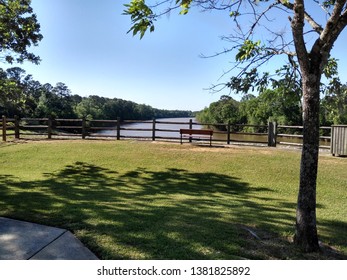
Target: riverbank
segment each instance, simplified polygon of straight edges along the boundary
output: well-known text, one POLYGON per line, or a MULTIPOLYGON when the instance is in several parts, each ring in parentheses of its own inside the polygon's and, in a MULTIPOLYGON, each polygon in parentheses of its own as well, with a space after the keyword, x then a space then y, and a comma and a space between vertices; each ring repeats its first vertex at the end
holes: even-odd
MULTIPOLYGON (((300 154, 297 150, 260 147, 231 146, 210 148, 186 144, 134 141, 51 140, 1 144, 0 154, 2 162, 0 188, 1 201, 0 216, 40 223, 70 230, 101 259, 309 259, 344 258, 331 250, 327 254, 303 255, 291 245, 295 219, 295 209, 299 171, 300 154)), ((345 175, 347 160, 321 155, 319 164, 318 189, 318 228, 321 241, 347 255, 345 235, 347 220, 345 205, 347 182, 345 175)))

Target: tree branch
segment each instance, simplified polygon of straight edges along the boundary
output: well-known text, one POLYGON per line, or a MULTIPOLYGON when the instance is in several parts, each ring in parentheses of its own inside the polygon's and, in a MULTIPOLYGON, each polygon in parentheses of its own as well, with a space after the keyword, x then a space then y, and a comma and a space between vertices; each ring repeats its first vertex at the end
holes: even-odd
POLYGON ((328 61, 329 55, 332 48, 335 42, 342 31, 346 27, 347 23, 347 11, 345 6, 347 2, 344 0, 336 0, 331 16, 328 20, 323 32, 322 33, 315 43, 312 48, 312 52, 319 53, 322 57, 321 68, 323 69, 328 61))
MULTIPOLYGON (((323 27, 316 22, 305 10, 304 12, 304 17, 305 19, 312 27, 318 34, 321 34, 323 30, 323 27)), ((290 1, 284 0, 278 0, 278 2, 287 8, 291 10, 294 10, 294 4, 289 2, 290 1)))
POLYGON ((308 54, 304 38, 304 31, 303 33, 304 25, 304 12, 305 10, 304 5, 304 1, 302 0, 295 0, 293 7, 294 15, 294 16, 291 22, 294 43, 300 65, 301 68, 303 72, 307 72, 309 68, 309 63, 308 54))
MULTIPOLYGON (((331 40, 335 41, 336 40, 337 36, 333 36, 336 37, 336 38, 331 38, 332 34, 336 33, 339 34, 345 26, 345 25, 341 24, 339 29, 342 29, 340 30, 336 30, 337 27, 338 29, 338 24, 341 19, 343 19, 343 15, 342 17, 341 14, 346 3, 346 0, 336 0, 333 11, 330 18, 329 18, 325 27, 321 35, 320 34, 320 39, 323 41, 331 41, 331 40)), ((346 9, 345 12, 346 14, 346 9)))

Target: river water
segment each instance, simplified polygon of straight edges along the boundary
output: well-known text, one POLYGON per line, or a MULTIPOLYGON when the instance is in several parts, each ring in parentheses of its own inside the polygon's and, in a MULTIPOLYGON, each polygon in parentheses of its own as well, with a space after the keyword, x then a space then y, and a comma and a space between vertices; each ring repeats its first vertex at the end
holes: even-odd
MULTIPOLYGON (((179 138, 180 136, 179 130, 183 128, 189 128, 189 123, 191 119, 193 123, 192 129, 201 129, 204 127, 200 124, 196 124, 196 118, 163 118, 161 119, 156 119, 155 128, 155 137, 160 138, 179 138)), ((148 138, 152 138, 153 125, 153 121, 145 121, 141 122, 135 122, 125 123, 121 125, 121 137, 131 137, 148 138)), ((104 130, 98 133, 104 135, 112 135, 116 136, 116 130, 104 130)))

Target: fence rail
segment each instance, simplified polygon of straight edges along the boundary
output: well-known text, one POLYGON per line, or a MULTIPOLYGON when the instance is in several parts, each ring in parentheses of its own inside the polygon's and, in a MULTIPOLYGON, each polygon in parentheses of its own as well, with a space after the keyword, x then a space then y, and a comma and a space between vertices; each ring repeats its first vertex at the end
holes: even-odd
MULTIPOLYGON (((75 137, 84 139, 89 138, 114 138, 118 140, 126 138, 143 139, 149 139, 153 141, 157 139, 164 140, 175 140, 180 141, 180 137, 179 132, 181 128, 218 127, 214 131, 213 142, 222 142, 228 144, 237 142, 244 143, 256 143, 275 147, 277 144, 294 145, 301 145, 302 141, 302 126, 279 125, 271 122, 267 125, 234 124, 230 123, 197 123, 190 119, 189 122, 154 120, 140 121, 128 120, 122 121, 118 118, 114 120, 98 120, 74 119, 60 118, 62 119, 39 118, 8 118, 4 115, 0 120, 2 136, 2 141, 7 141, 7 137, 14 136, 14 138, 19 139, 24 136, 29 137, 40 137, 45 136, 49 139, 67 137, 75 137), (142 127, 135 126, 140 123, 142 127)), ((321 127, 320 148, 330 148, 331 132, 331 127, 321 127)), ((189 141, 202 139, 190 137, 189 141)))

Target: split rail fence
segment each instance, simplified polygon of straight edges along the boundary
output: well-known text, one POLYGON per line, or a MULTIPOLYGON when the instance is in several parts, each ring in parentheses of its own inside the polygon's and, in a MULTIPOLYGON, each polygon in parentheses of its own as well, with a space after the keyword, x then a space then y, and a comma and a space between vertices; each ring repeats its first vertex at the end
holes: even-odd
MULTIPOLYGON (((15 139, 44 137, 50 139, 54 138, 75 137, 84 139, 113 138, 118 140, 126 138, 148 139, 153 141, 158 140, 173 140, 180 141, 180 135, 179 133, 181 128, 194 129, 206 127, 213 128, 219 128, 213 130, 213 143, 217 142, 229 144, 237 142, 240 143, 255 143, 274 147, 278 144, 293 145, 301 145, 303 126, 278 125, 272 122, 267 125, 257 125, 222 123, 217 124, 209 123, 196 123, 191 119, 187 122, 157 120, 145 121, 121 121, 119 117, 115 120, 97 120, 75 119, 25 118, 13 117, 15 118, 8 118, 3 115, 1 121, 2 140, 6 142, 10 136, 15 139), (131 124, 145 124, 142 127, 134 126, 132 128, 131 124), (133 133, 128 134, 129 130, 133 133)), ((331 127, 321 127, 320 147, 330 149, 331 131, 331 127)), ((190 137, 188 141, 203 140, 198 138, 190 137)))

